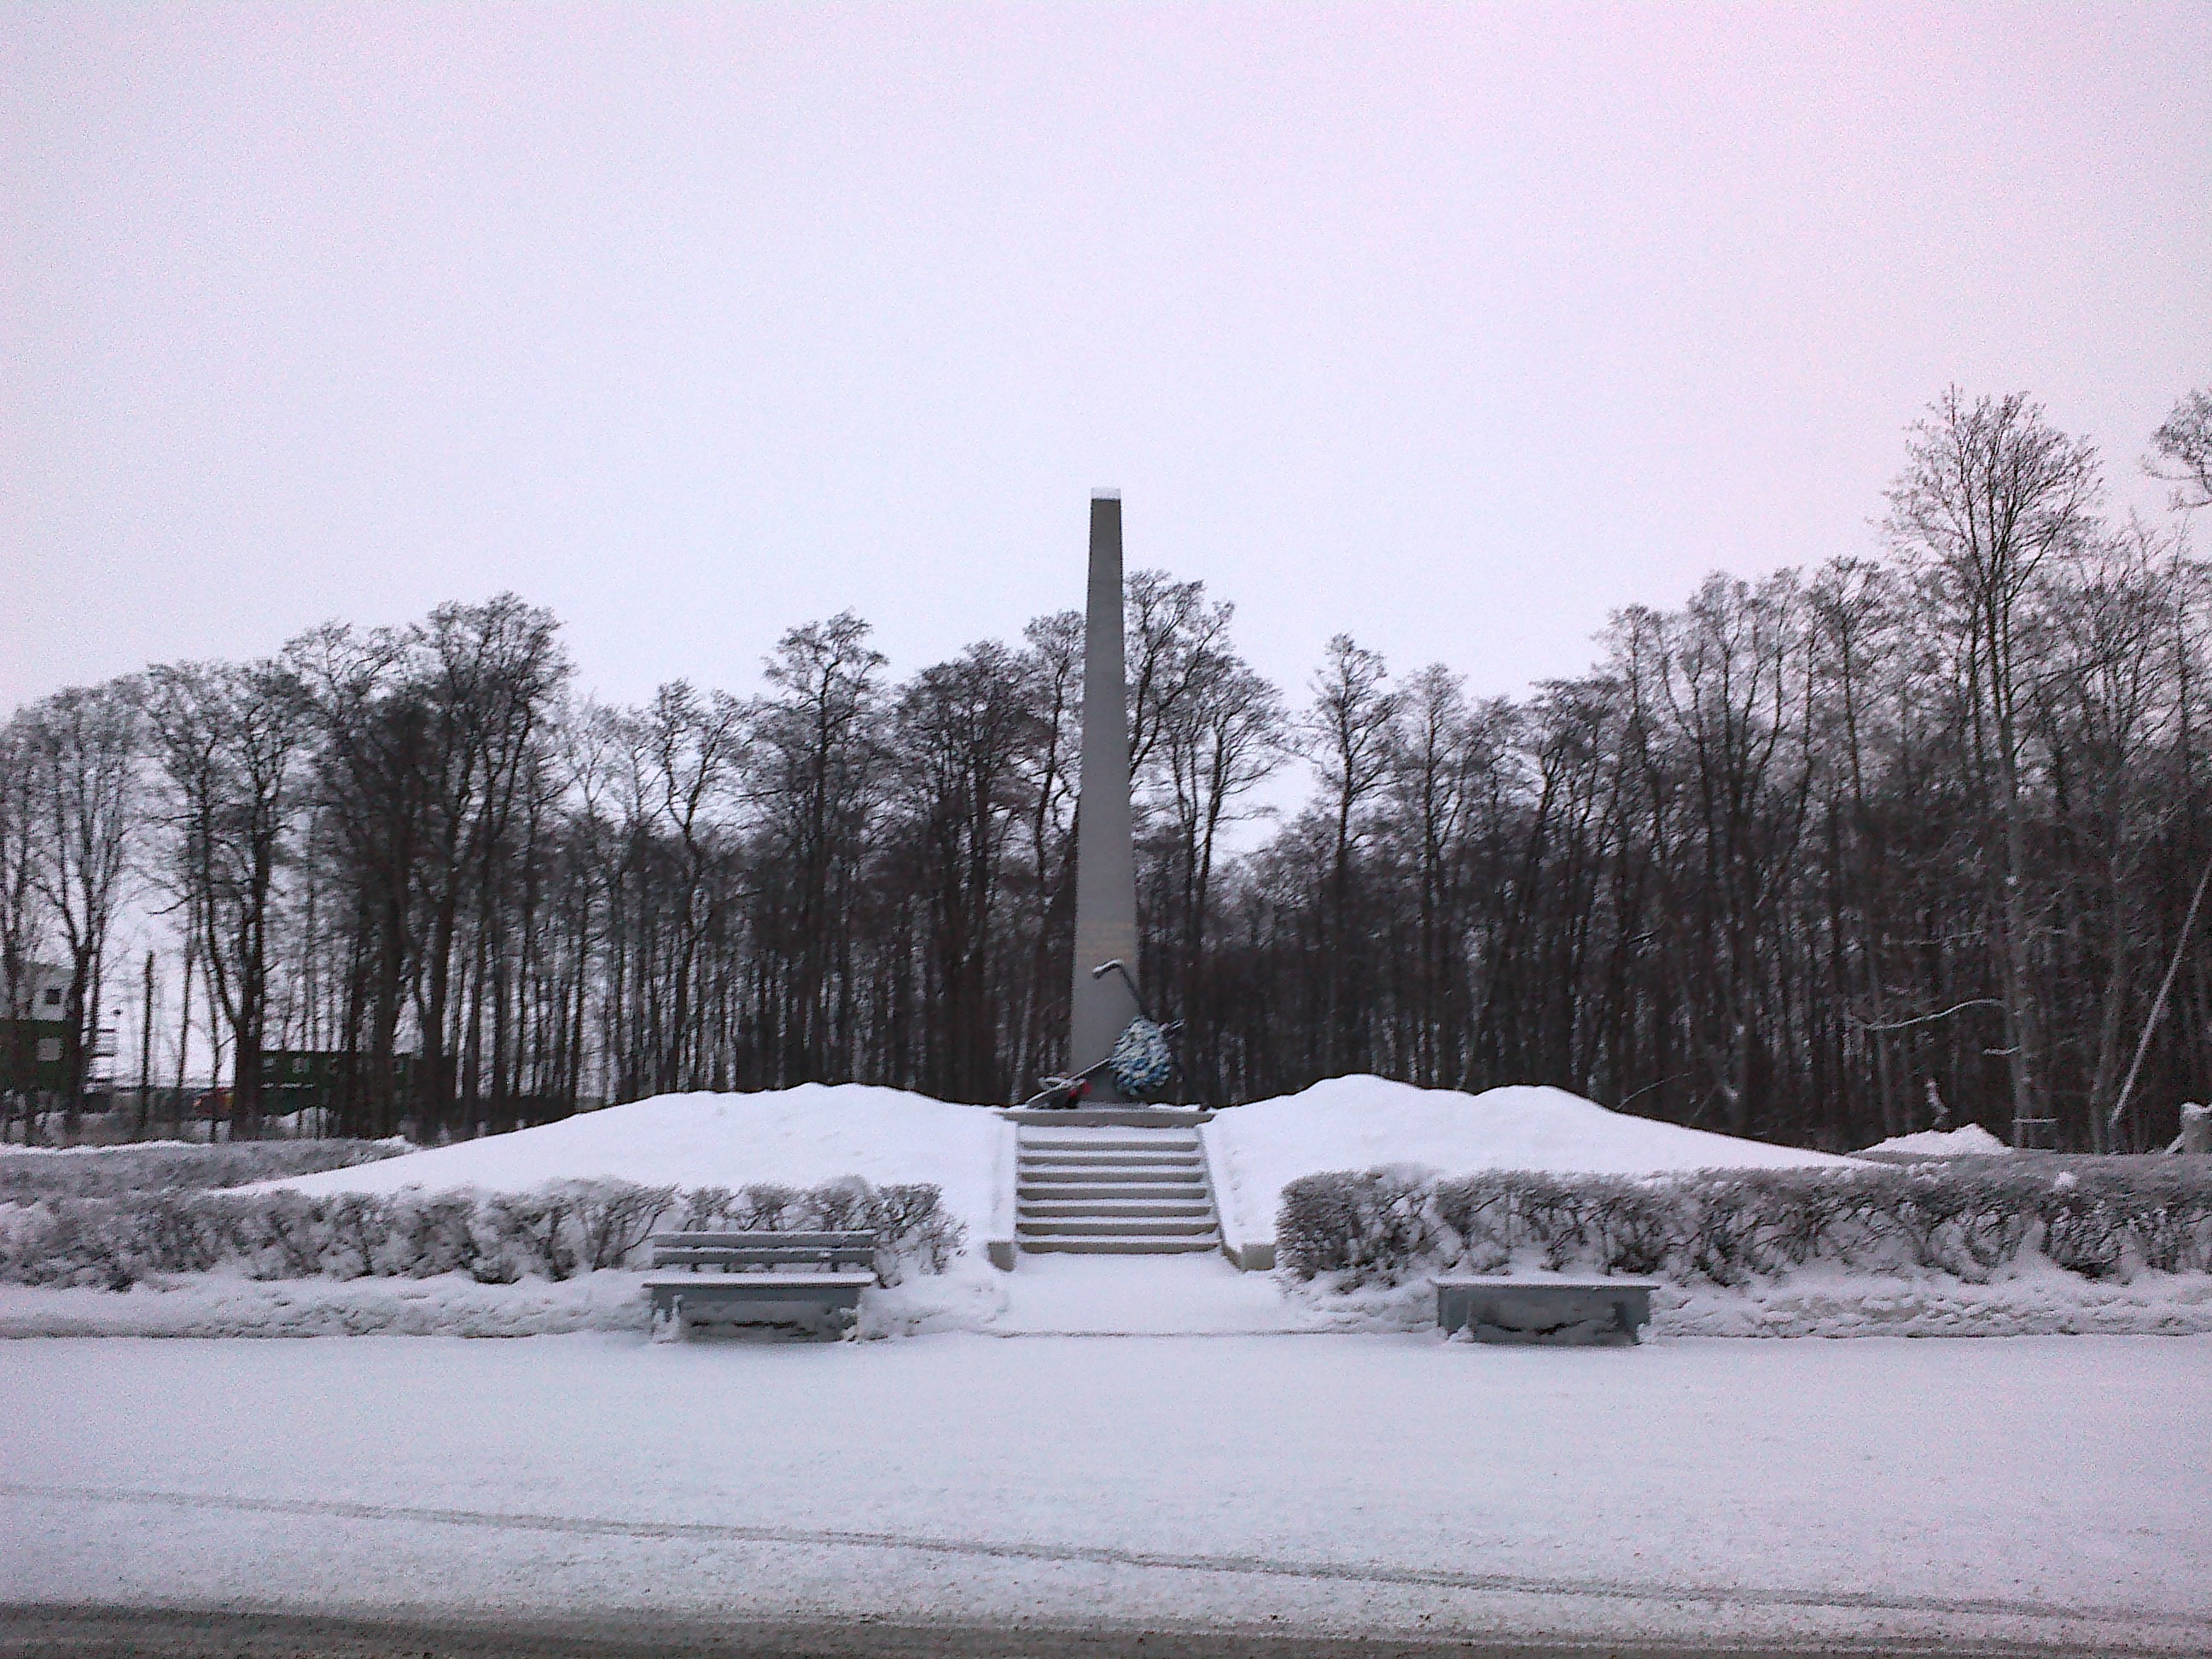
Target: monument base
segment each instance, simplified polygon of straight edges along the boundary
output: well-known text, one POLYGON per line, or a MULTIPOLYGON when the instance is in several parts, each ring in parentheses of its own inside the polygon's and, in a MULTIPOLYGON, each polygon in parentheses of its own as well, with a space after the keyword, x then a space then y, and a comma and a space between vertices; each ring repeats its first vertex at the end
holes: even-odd
POLYGON ((1087 1127, 1187 1127, 1209 1121, 1213 1112, 1204 1108, 1162 1108, 1135 1105, 1115 1105, 1051 1109, 1010 1107, 1000 1109, 1000 1116, 1015 1123, 1071 1128, 1087 1127))

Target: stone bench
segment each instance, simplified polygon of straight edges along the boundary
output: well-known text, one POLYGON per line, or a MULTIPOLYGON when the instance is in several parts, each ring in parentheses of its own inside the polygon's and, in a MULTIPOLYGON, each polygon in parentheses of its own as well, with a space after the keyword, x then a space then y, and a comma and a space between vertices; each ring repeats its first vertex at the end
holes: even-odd
POLYGON ((646 1279, 655 1336, 679 1336, 692 1323, 795 1325, 821 1336, 848 1334, 855 1322, 861 1291, 878 1284, 874 1265, 876 1235, 871 1231, 817 1232, 712 1232, 701 1231, 655 1235, 650 1240, 655 1276, 646 1279))
POLYGON ((1631 1280, 1568 1281, 1469 1276, 1436 1277, 1438 1328, 1448 1337, 1464 1330, 1470 1340, 1493 1343, 1541 1343, 1564 1345, 1635 1344, 1640 1330, 1650 1323, 1650 1282, 1631 1280))

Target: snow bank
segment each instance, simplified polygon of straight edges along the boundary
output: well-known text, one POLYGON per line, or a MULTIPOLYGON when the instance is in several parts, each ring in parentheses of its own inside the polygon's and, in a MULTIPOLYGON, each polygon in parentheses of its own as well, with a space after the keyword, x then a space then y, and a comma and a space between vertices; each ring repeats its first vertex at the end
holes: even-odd
POLYGON ((1929 1130, 1890 1138, 1863 1150, 1865 1154, 1893 1153, 1931 1158, 2008 1154, 2014 1149, 1979 1124, 1969 1124, 1951 1131, 1929 1130))
POLYGON ((1368 1074, 1322 1080, 1303 1092, 1224 1110, 1206 1129, 1221 1152, 1235 1192, 1216 1199, 1235 1205, 1237 1223, 1249 1238, 1273 1238, 1283 1187, 1307 1174, 1413 1164, 1455 1176, 1487 1170, 1537 1170, 1563 1174, 1638 1175, 1708 1169, 1848 1166, 1850 1159, 1710 1133, 1614 1112, 1559 1089, 1542 1086, 1503 1086, 1478 1095, 1419 1088, 1368 1074))
POLYGON ((59 1149, 9 1147, 0 1159, 0 1201, 92 1196, 141 1197, 155 1193, 238 1188, 256 1182, 292 1178, 390 1158, 414 1150, 404 1140, 282 1139, 212 1144, 164 1140, 59 1149))
MULTIPOLYGON (((1436 1295, 1425 1280, 1337 1295, 1261 1273, 1239 1274, 1219 1258, 1100 1258, 1027 1256, 1012 1276, 964 1257, 943 1275, 922 1275, 865 1294, 857 1334, 868 1339, 968 1332, 1003 1338, 1282 1335, 1432 1331, 1436 1295)), ((386 1335, 502 1338, 597 1331, 646 1338, 648 1323, 640 1273, 605 1270, 565 1280, 484 1285, 461 1273, 425 1279, 255 1280, 223 1273, 180 1275, 117 1291, 0 1285, 0 1338, 112 1337, 269 1338, 386 1335)), ((2212 1277, 2144 1273, 2128 1284, 2087 1280, 2046 1267, 1984 1285, 1942 1278, 1816 1273, 1741 1288, 1656 1286, 1648 1341, 1723 1338, 2212 1334, 2212 1277)), ((765 1331, 739 1341, 779 1340, 765 1331)))
MULTIPOLYGON (((559 1282, 533 1278, 507 1285, 483 1285, 465 1273, 414 1279, 258 1280, 224 1271, 149 1277, 125 1291, 0 1285, 0 1337, 285 1337, 369 1335, 511 1337, 593 1331, 646 1335, 649 1326, 641 1272, 604 1269, 559 1282)), ((973 1255, 956 1259, 943 1274, 909 1274, 901 1284, 864 1291, 856 1334, 863 1339, 967 1332, 1005 1336, 1223 1335, 1331 1329, 1331 1321, 1285 1300, 1268 1275, 1239 1273, 1218 1255, 1170 1257, 1025 1256, 1016 1274, 1001 1273, 973 1255)), ((740 1340, 778 1340, 779 1334, 765 1330, 740 1340)))
MULTIPOLYGON (((1941 1275, 1909 1278, 1843 1272, 1801 1273, 1787 1280, 1736 1287, 1654 1285, 1647 1342, 1692 1338, 2010 1337, 2065 1335, 2212 1335, 2212 1277, 2198 1274, 2142 1274, 2126 1284, 2087 1280, 2045 1265, 1994 1283, 1972 1284, 1941 1275)), ((1337 1292, 1281 1278, 1285 1299, 1334 1330, 1366 1333, 1431 1331, 1436 1322, 1436 1292, 1425 1276, 1399 1285, 1337 1292)))
POLYGON ((416 1279, 258 1280, 219 1272, 141 1281, 127 1291, 0 1285, 0 1337, 294 1337, 391 1334, 496 1337, 554 1334, 590 1330, 647 1333, 649 1319, 640 1273, 604 1270, 560 1282, 531 1278, 509 1285, 481 1284, 464 1273, 416 1279))
POLYGON ((82 1144, 57 1146, 0 1143, 0 1158, 73 1158, 112 1156, 119 1151, 204 1152, 208 1143, 167 1139, 149 1139, 112 1144, 82 1144))
MULTIPOLYGON (((483 1284, 464 1273, 409 1279, 258 1280, 227 1273, 184 1274, 140 1282, 127 1291, 0 1285, 0 1339, 87 1337, 275 1338, 384 1335, 505 1338, 599 1332, 647 1336, 650 1322, 641 1272, 603 1269, 558 1282, 532 1278, 507 1285, 483 1284)), ((974 1258, 962 1258, 945 1275, 913 1275, 902 1284, 864 1291, 856 1335, 867 1339, 988 1329, 1006 1307, 1003 1276, 974 1258)), ((787 1341, 790 1334, 764 1328, 742 1340, 787 1341)))
POLYGON ((809 1187, 856 1175, 875 1184, 929 1182, 939 1187, 945 1206, 978 1240, 988 1234, 998 1120, 989 1108, 944 1103, 910 1092, 867 1085, 808 1084, 775 1092, 672 1094, 583 1114, 554 1123, 407 1154, 381 1162, 265 1183, 264 1187, 325 1195, 342 1192, 393 1193, 406 1188, 525 1192, 555 1181, 605 1176, 653 1186, 740 1188, 758 1182, 809 1187))

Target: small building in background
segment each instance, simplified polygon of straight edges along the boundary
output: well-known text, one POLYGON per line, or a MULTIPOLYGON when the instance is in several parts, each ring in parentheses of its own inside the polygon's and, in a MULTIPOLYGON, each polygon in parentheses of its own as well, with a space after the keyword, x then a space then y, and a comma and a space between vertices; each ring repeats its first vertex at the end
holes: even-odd
POLYGON ((49 964, 33 964, 27 975, 26 995, 0 1001, 0 1090, 13 1094, 59 1095, 68 1088, 67 1063, 69 1026, 66 1012, 68 969, 49 964))
MULTIPOLYGON (((261 1111, 264 1117, 289 1117, 303 1111, 334 1114, 347 1099, 349 1084, 364 1061, 362 1055, 340 1050, 264 1049, 260 1057, 261 1111)), ((392 1058, 393 1084, 401 1098, 412 1097, 416 1055, 399 1053, 392 1058)), ((222 1090, 226 1115, 230 1090, 222 1090)))

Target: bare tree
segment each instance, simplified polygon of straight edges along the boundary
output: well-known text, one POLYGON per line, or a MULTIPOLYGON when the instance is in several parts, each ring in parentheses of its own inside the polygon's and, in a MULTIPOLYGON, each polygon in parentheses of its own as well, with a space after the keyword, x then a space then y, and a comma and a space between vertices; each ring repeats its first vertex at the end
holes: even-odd
POLYGON ((2174 483, 2172 504, 2176 510, 2187 511, 2212 505, 2212 389, 2198 389, 2184 397, 2153 436, 2156 459, 2145 463, 2150 474, 2174 483))
POLYGON ((771 691, 755 706, 753 761, 747 778, 776 874, 769 929, 793 959, 794 981, 761 1011, 781 1033, 779 1081, 842 1074, 850 1060, 854 991, 848 938, 840 923, 856 900, 867 816, 882 785, 879 673, 886 659, 867 643, 871 625, 849 612, 787 632, 764 668, 771 691))
POLYGON ((131 876, 131 858, 143 827, 142 762, 143 744, 143 686, 133 678, 64 691, 31 706, 19 716, 30 760, 31 884, 58 927, 68 956, 64 1064, 64 1107, 74 1133, 100 1031, 100 993, 109 933, 131 876))
POLYGON ((1886 752, 1896 738, 1883 718, 1882 690, 1893 681, 1905 621, 1899 581, 1893 570, 1871 561, 1847 556, 1832 562, 1818 574, 1808 590, 1809 640, 1814 655, 1813 717, 1821 727, 1818 740, 1830 758, 1820 780, 1827 793, 1831 963, 1841 1002, 1835 1012, 1834 1041, 1869 1060, 1884 1136, 1905 1133, 1907 1106, 1896 1074, 1888 971, 1890 890, 1886 849, 1889 825, 1875 799, 1886 752), (1867 1006, 1862 1016, 1849 1005, 1861 985, 1867 1006))
POLYGON ((147 707, 155 749, 167 781, 172 864, 182 901, 198 919, 210 989, 232 1034, 234 1065, 232 1134, 244 1139, 258 1135, 263 1112, 261 1075, 269 997, 270 937, 278 869, 288 858, 309 714, 298 679, 281 663, 266 660, 248 665, 183 664, 156 667, 149 672, 147 707))
MULTIPOLYGON (((2081 1146, 2139 1146, 2170 1135, 2174 1103, 2212 1088, 2212 930, 2200 927, 2212 857, 2212 774, 2202 738, 2212 586, 2178 538, 2134 526, 2113 541, 2094 515, 2094 460, 2023 402, 1951 394, 1919 426, 1889 514, 1895 557, 1704 586, 1675 608, 1625 611, 1593 669, 1517 699, 1480 699, 1441 665, 1395 688, 1377 656, 1338 638, 1291 737, 1315 773, 1306 807, 1244 853, 1224 834, 1283 756, 1281 698, 1236 654, 1228 604, 1158 571, 1133 580, 1129 623, 1146 951, 1189 1030, 1183 1056, 1193 1097, 1226 1103, 1358 1067, 1458 1087, 1552 1082, 1631 1110, 1838 1149, 1919 1126, 1925 1089, 1967 1118, 2081 1146)), ((892 686, 857 617, 791 630, 769 661, 763 696, 677 684, 636 713, 568 708, 550 618, 510 598, 386 630, 320 629, 287 656, 314 716, 296 754, 295 826, 270 842, 252 758, 225 760, 222 688, 249 670, 161 671, 161 755, 185 783, 167 808, 191 857, 186 1004, 246 1073, 254 1043, 218 984, 252 949, 259 879, 268 1044, 330 1046, 349 1128, 465 1132, 558 1113, 583 1096, 856 1079, 983 1099, 1036 1075, 1064 1024, 1081 617, 1040 617, 1017 651, 983 643, 892 686)), ((46 707, 17 718, 0 749, 0 955, 24 963, 62 929, 46 886, 51 792, 32 739, 46 707)))
POLYGON ((38 981, 36 971, 47 921, 35 885, 38 817, 33 754, 27 721, 19 715, 0 728, 0 1021, 6 1022, 7 1039, 0 1047, 0 1097, 6 1108, 0 1116, 0 1141, 10 1135, 14 1115, 20 1109, 27 1127, 35 1114, 37 1049, 30 1026, 38 981))
POLYGON ((2039 1069, 2040 1012, 2035 998, 2029 876, 2025 702, 2032 693, 2029 598, 2046 560, 2081 547, 2091 535, 2100 484, 2094 450, 2049 426, 2040 408, 2021 392, 1969 401, 1954 386, 1915 427, 1907 469, 1889 492, 1888 533, 1919 570, 1931 601, 1948 622, 1990 815, 2001 838, 1992 917, 1997 936, 2016 1140, 2026 1145, 2050 1123, 2039 1069))
POLYGON ((1431 664, 1406 684, 1401 701, 1391 787, 1393 817, 1413 897, 1413 948, 1410 953, 1401 1054, 1411 1077, 1429 1085, 1457 1081, 1463 1067, 1472 1013, 1462 942, 1468 923, 1465 905, 1469 840, 1510 735, 1511 718, 1498 703, 1471 704, 1465 693, 1465 679, 1440 664, 1431 664))
POLYGON ((1186 963, 1193 974, 1206 948, 1222 831, 1244 814, 1239 804, 1281 765, 1286 720, 1279 692, 1225 646, 1206 652, 1185 708, 1164 746, 1178 865, 1186 963))
POLYGON ((1025 626, 1020 664, 1027 687, 1026 699, 1036 717, 1024 786, 1024 845, 1019 869, 1010 872, 1015 926, 1027 936, 1028 969, 1017 975, 1010 995, 1020 1015, 1011 1023, 1015 1041, 1009 1069, 1015 1079, 1033 1079, 1055 1060, 1064 1027, 1072 967, 1073 819, 1078 775, 1085 623, 1083 613, 1071 609, 1034 618, 1025 626))
POLYGON ((410 635, 404 629, 378 629, 363 635, 334 623, 293 641, 286 655, 307 694, 317 728, 318 856, 348 913, 338 935, 346 940, 342 1008, 336 1023, 339 1047, 350 1063, 340 1103, 341 1115, 352 1133, 390 1134, 410 1103, 403 1099, 398 1048, 409 988, 422 955, 416 908, 422 861, 427 855, 434 795, 430 712, 413 671, 410 635))
POLYGON ((1208 603, 1203 581, 1176 581, 1164 571, 1149 569, 1134 572, 1127 584, 1126 626, 1131 646, 1128 678, 1132 776, 1141 777, 1151 769, 1157 748, 1210 672, 1214 659, 1223 651, 1234 607, 1224 603, 1208 603))
POLYGON ((993 994, 998 902, 1010 839, 1027 805, 1024 760, 1037 746, 1044 720, 1027 695, 1032 688, 1020 658, 997 641, 984 641, 951 662, 922 671, 898 700, 893 749, 907 834, 915 846, 933 995, 927 1002, 924 1084, 944 1098, 979 1102, 1006 1098, 1012 1080, 1000 1068, 999 1012, 993 994))
POLYGON ((1131 580, 1128 624, 1134 647, 1131 699, 1133 769, 1138 784, 1137 822, 1151 872, 1139 885, 1148 935, 1147 958, 1161 963, 1160 978, 1188 1007, 1198 994, 1198 965, 1204 951, 1220 833, 1237 815, 1237 803, 1280 763, 1283 715, 1280 695, 1250 669, 1230 642, 1234 605, 1208 599, 1203 582, 1172 580, 1164 571, 1143 571, 1131 580))
POLYGON ((428 717, 430 811, 420 872, 424 912, 420 974, 413 988, 422 1053, 417 1100, 431 1121, 444 1126, 455 1097, 457 1058, 474 1048, 485 996, 481 976, 505 947, 484 934, 504 920, 496 896, 519 853, 513 832, 523 811, 540 738, 570 667, 556 641, 558 624, 550 613, 505 592, 479 605, 441 605, 413 635, 410 654, 418 696, 428 717), (465 922, 473 927, 483 952, 474 964, 457 953, 465 922), (479 981, 475 995, 457 1007, 453 991, 466 985, 473 965, 479 981))
POLYGON ((1632 609, 1615 622, 1608 675, 1629 698, 1621 748, 1628 781, 1623 830, 1647 852, 1654 901, 1650 934, 1673 984, 1685 1055, 1731 1133, 1745 1133, 1772 1059, 1764 1014, 1769 931, 1790 886, 1810 784, 1800 600, 1795 579, 1785 572, 1757 586, 1714 575, 1676 616, 1632 609))
POLYGON ((2096 1150, 2106 1150, 2106 1116, 2116 1099, 2127 1048, 2125 1016, 2140 1003, 2138 935, 2145 932, 2143 877, 2166 830, 2181 806, 2158 764, 2176 715, 2166 647, 2179 600, 2177 565, 2166 539, 2136 520, 2056 568, 2045 589, 2053 635, 2053 668, 2039 690, 2054 775, 2053 805, 2058 830, 2069 841, 2071 878, 2057 883, 2059 938, 2102 968, 2083 975, 2097 987, 2094 1018, 2077 1040, 2094 1052, 2087 1070, 2089 1122, 2096 1150))
POLYGON ((737 698, 721 691, 702 696, 686 682, 678 681, 662 686, 638 721, 650 800, 659 826, 674 836, 681 849, 681 874, 670 909, 675 929, 672 994, 656 1069, 657 1086, 665 1092, 697 1082, 696 1066, 687 1079, 683 1061, 695 1054, 694 1027, 699 1017, 697 985, 700 954, 725 896, 710 879, 712 863, 724 849, 716 811, 736 799, 746 744, 746 711, 737 698))
POLYGON ((1313 700, 1296 730, 1296 739, 1319 776, 1323 796, 1316 809, 1326 824, 1328 843, 1326 1022, 1330 1061, 1340 1066, 1364 1065, 1369 1001, 1356 989, 1365 955, 1355 936, 1352 916, 1355 858, 1367 832, 1364 811, 1390 775, 1398 695, 1387 686, 1388 670, 1382 658, 1341 633, 1329 641, 1323 665, 1312 680, 1313 700))

